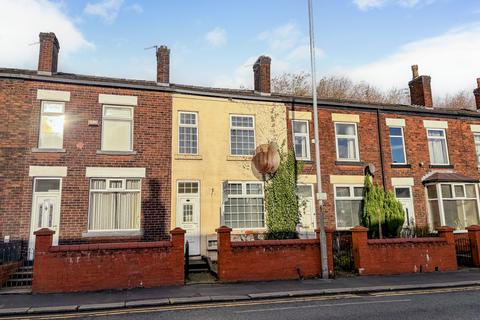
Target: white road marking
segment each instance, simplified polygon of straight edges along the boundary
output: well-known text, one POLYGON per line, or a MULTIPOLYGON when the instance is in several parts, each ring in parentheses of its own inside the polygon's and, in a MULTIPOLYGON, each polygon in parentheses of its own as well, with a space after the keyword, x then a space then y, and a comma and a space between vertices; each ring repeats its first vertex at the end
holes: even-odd
POLYGON ((233 313, 250 313, 259 312, 278 311, 282 310, 303 309, 307 308, 326 307, 346 306, 353 305, 373 304, 384 303, 394 303, 407 302, 411 302, 411 299, 399 299, 395 300, 379 300, 375 301, 353 302, 340 303, 322 304, 317 304, 304 306, 288 307, 271 308, 259 309, 254 309, 237 311, 233 313))

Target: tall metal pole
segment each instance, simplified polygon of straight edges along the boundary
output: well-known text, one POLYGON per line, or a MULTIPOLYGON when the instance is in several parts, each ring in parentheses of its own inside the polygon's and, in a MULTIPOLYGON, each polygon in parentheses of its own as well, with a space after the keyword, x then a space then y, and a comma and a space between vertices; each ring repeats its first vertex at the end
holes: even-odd
POLYGON ((309 25, 310 45, 311 65, 312 87, 313 110, 314 112, 314 129, 315 151, 317 187, 316 199, 318 200, 319 208, 320 226, 319 224, 320 234, 321 264, 322 268, 322 279, 328 279, 328 264, 327 247, 324 221, 323 200, 326 200, 326 194, 322 192, 321 166, 320 155, 318 115, 317 99, 316 78, 315 55, 314 32, 314 21, 312 0, 308 0, 309 25))

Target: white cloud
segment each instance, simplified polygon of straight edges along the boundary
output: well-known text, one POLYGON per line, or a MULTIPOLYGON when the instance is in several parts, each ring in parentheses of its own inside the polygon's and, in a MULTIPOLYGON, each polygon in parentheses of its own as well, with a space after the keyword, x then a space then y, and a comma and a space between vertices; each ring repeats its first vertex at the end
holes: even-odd
POLYGON ((134 13, 140 14, 144 12, 144 11, 143 7, 139 4, 137 3, 135 3, 126 7, 126 10, 136 12, 134 13))
POLYGON ((89 1, 84 9, 84 13, 89 15, 101 17, 105 22, 109 24, 113 23, 116 19, 121 8, 123 4, 123 0, 101 0, 92 4, 89 1))
POLYGON ((269 45, 270 49, 274 51, 281 50, 281 51, 290 49, 294 47, 298 42, 300 38, 304 37, 298 29, 296 23, 290 22, 286 24, 278 27, 271 30, 266 30, 259 34, 257 38, 262 41, 266 41, 269 45))
POLYGON ((214 47, 218 47, 223 45, 226 44, 227 40, 227 34, 225 30, 221 28, 217 27, 210 31, 205 35, 205 39, 210 45, 214 47))
POLYGON ((93 44, 87 41, 80 31, 78 30, 69 17, 62 13, 60 7, 47 0, 18 0, 14 1, 6 0, 0 0, 0 42, 2 45, 0 52, 0 66, 5 67, 16 67, 21 68, 36 69, 38 60, 38 52, 39 48, 38 44, 32 45, 28 45, 38 41, 38 36, 39 32, 55 32, 60 43, 60 64, 73 53, 86 48, 94 48, 93 44))
POLYGON ((380 8, 389 5, 395 5, 410 8, 418 6, 422 6, 429 5, 435 2, 437 0, 353 0, 353 2, 360 10, 365 11, 372 9, 380 8))
POLYGON ((480 76, 480 59, 477 58, 480 51, 480 23, 472 24, 453 29, 441 35, 405 44, 396 53, 371 63, 357 67, 352 70, 342 70, 353 79, 359 81, 363 80, 385 89, 392 87, 406 88, 411 77, 410 66, 418 63, 421 74, 426 74, 432 76, 432 89, 435 96, 448 93, 454 93, 460 90, 469 90, 475 88, 475 79, 480 76))

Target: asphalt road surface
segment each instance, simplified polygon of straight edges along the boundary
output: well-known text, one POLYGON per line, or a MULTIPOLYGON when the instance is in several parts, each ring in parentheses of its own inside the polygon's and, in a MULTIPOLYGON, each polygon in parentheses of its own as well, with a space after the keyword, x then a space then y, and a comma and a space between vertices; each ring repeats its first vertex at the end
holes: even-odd
MULTIPOLYGON (((164 319, 173 320, 188 319, 203 320, 254 319, 258 320, 315 319, 412 319, 480 319, 480 287, 471 287, 469 288, 462 288, 404 292, 392 292, 363 295, 326 296, 294 299, 295 298, 258 301, 241 301, 233 303, 224 303, 170 306, 153 308, 125 309, 85 314, 53 315, 47 319, 103 319, 107 320, 132 319, 164 319)), ((44 316, 36 319, 48 318, 44 316)))

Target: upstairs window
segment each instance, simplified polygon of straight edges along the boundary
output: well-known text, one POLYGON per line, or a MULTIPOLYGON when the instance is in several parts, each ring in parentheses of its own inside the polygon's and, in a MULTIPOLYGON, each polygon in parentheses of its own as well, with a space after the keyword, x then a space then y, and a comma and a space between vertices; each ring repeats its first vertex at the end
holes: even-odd
POLYGON ((102 151, 115 151, 126 152, 133 151, 133 107, 115 106, 105 105, 103 108, 102 142, 102 151))
POLYGON ((297 160, 310 160, 310 153, 309 134, 309 130, 308 121, 292 120, 293 131, 293 135, 295 155, 297 160))
POLYGON ((477 164, 480 168, 480 134, 474 134, 475 147, 476 149, 477 164))
POLYGON ((179 112, 179 154, 198 154, 198 130, 197 113, 191 112, 179 112))
POLYGON ((232 115, 230 121, 230 149, 231 155, 245 156, 249 156, 254 155, 255 147, 255 128, 254 117, 252 116, 232 115))
POLYGON ((432 165, 449 165, 447 142, 445 129, 427 129, 428 145, 429 149, 430 161, 432 165))
POLYGON ((40 127, 39 140, 38 147, 42 149, 63 149, 64 116, 64 103, 58 102, 43 101, 41 107, 41 116, 40 127))
POLYGON ((337 156, 337 160, 344 161, 359 161, 358 139, 357 132, 357 123, 335 123, 336 146, 337 156))
POLYGON ((395 164, 406 164, 405 144, 404 140, 403 127, 390 127, 389 130, 392 161, 395 164))

